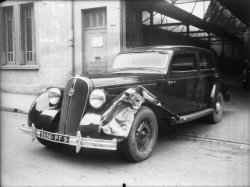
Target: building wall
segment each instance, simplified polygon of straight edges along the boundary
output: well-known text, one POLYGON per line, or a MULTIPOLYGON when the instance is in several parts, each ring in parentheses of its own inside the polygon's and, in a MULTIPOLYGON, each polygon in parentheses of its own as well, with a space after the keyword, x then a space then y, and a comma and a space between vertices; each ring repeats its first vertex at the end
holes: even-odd
MULTIPOLYGON (((233 60, 239 60, 241 58, 240 54, 241 46, 237 44, 234 44, 230 43, 228 44, 224 44, 224 50, 225 56, 231 58, 233 60)), ((223 48, 221 43, 216 45, 211 45, 211 49, 212 48, 216 51, 218 56, 222 56, 221 55, 223 51, 223 48)))
MULTIPOLYGON (((249 54, 250 50, 250 27, 249 25, 248 28, 246 30, 244 38, 244 46, 243 48, 244 54, 243 58, 246 58, 250 63, 250 52, 249 54)), ((249 20, 249 24, 250 26, 250 21, 249 20)))
POLYGON ((81 74, 85 71, 83 71, 84 66, 83 65, 84 61, 83 56, 83 48, 82 27, 83 29, 82 20, 82 12, 85 10, 93 8, 97 8, 106 7, 107 9, 107 38, 108 64, 109 70, 111 66, 114 58, 118 52, 120 52, 121 45, 120 38, 121 27, 120 24, 120 8, 121 10, 120 2, 119 0, 115 0, 109 1, 105 0, 101 1, 93 1, 87 0, 89 1, 75 1, 74 4, 74 12, 75 12, 74 16, 75 34, 74 32, 75 38, 75 74, 81 74))
MULTIPOLYGON (((70 1, 62 2, 64 1, 34 1, 34 8, 35 33, 36 41, 36 61, 37 65, 27 66, 11 66, 6 65, 1 67, 1 91, 19 93, 37 94, 44 88, 50 86, 63 86, 71 73, 71 69, 70 36, 71 38, 70 31, 71 25, 70 12, 71 10, 70 5, 70 1)), ((0 5, 3 6, 10 4, 17 4, 17 1, 8 1, 0 5)), ((26 2, 22 1, 20 2, 24 3, 26 2)))
MULTIPOLYGON (((120 50, 120 0, 104 1, 74 1, 74 7, 72 8, 72 1, 43 1, 26 1, 29 2, 34 2, 34 15, 35 25, 36 47, 36 61, 37 65, 29 66, 1 66, 1 91, 7 92, 33 94, 37 94, 43 89, 50 86, 57 86, 64 87, 68 79, 74 75, 81 74, 84 72, 83 60, 82 35, 82 11, 90 8, 107 7, 107 28, 108 66, 110 67, 115 56, 120 50), (72 50, 73 50, 72 46, 74 44, 74 53, 75 65, 73 69, 72 65, 73 63, 72 50), (72 11, 74 12, 74 29, 72 29, 72 11)), ((26 3, 25 1, 7 1, 0 4, 1 7, 11 4, 26 3)))

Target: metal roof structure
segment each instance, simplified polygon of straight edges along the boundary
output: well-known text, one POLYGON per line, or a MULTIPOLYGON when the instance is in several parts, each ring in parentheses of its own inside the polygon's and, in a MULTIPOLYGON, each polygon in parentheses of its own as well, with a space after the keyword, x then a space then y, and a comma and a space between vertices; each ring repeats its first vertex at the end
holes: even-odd
POLYGON ((220 4, 227 8, 230 12, 243 22, 245 25, 249 26, 250 22, 250 1, 248 0, 217 0, 220 4))
POLYGON ((144 17, 143 21, 147 26, 159 28, 181 33, 188 36, 211 42, 221 41, 242 42, 243 38, 244 32, 249 24, 250 0, 147 0, 143 1, 133 1, 133 6, 147 11, 149 16, 144 17), (194 14, 195 9, 201 9, 196 7, 198 3, 203 3, 207 1, 206 5, 209 5, 203 12, 204 15, 200 17, 194 14), (176 20, 173 22, 164 21, 164 16, 176 20), (181 6, 189 6, 191 11, 189 12, 181 8, 181 6), (175 29, 180 27, 182 25, 182 29, 175 29), (156 19, 158 16, 158 21, 156 19))

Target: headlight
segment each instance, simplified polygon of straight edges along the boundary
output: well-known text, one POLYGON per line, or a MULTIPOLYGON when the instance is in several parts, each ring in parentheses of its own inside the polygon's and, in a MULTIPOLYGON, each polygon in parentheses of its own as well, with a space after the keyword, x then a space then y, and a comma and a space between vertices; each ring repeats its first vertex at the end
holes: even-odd
POLYGON ((57 105, 60 101, 62 95, 60 90, 57 88, 50 88, 48 93, 49 103, 52 105, 57 105))
POLYGON ((90 95, 89 100, 91 106, 97 109, 101 107, 106 101, 106 97, 104 91, 100 89, 96 89, 92 91, 90 95))

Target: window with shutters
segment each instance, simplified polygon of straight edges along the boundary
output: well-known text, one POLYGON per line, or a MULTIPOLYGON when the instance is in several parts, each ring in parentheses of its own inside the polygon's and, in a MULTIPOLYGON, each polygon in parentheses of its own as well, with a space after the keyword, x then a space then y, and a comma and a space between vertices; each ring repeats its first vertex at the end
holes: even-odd
POLYGON ((14 23, 13 8, 11 5, 10 7, 6 7, 1 10, 1 22, 3 23, 3 27, 1 29, 1 58, 2 64, 14 64, 15 62, 14 48, 15 44, 14 39, 14 23))
POLYGON ((20 9, 21 25, 21 50, 20 48, 21 55, 21 59, 20 59, 22 64, 33 64, 35 61, 34 39, 34 29, 33 22, 34 24, 33 8, 33 4, 24 4, 26 5, 21 5, 20 9))
POLYGON ((0 7, 0 22, 4 24, 0 28, 0 52, 1 68, 6 67, 25 67, 25 65, 36 65, 35 37, 34 22, 34 3, 13 3, 13 5, 2 7, 0 7))

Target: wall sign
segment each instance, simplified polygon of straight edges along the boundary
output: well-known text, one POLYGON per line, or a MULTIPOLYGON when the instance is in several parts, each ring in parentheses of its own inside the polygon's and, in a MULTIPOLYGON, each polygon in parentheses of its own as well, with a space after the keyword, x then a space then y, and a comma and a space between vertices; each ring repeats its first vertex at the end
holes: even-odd
POLYGON ((95 48, 99 47, 103 47, 103 37, 101 36, 97 36, 99 37, 93 37, 92 40, 92 47, 95 48))

